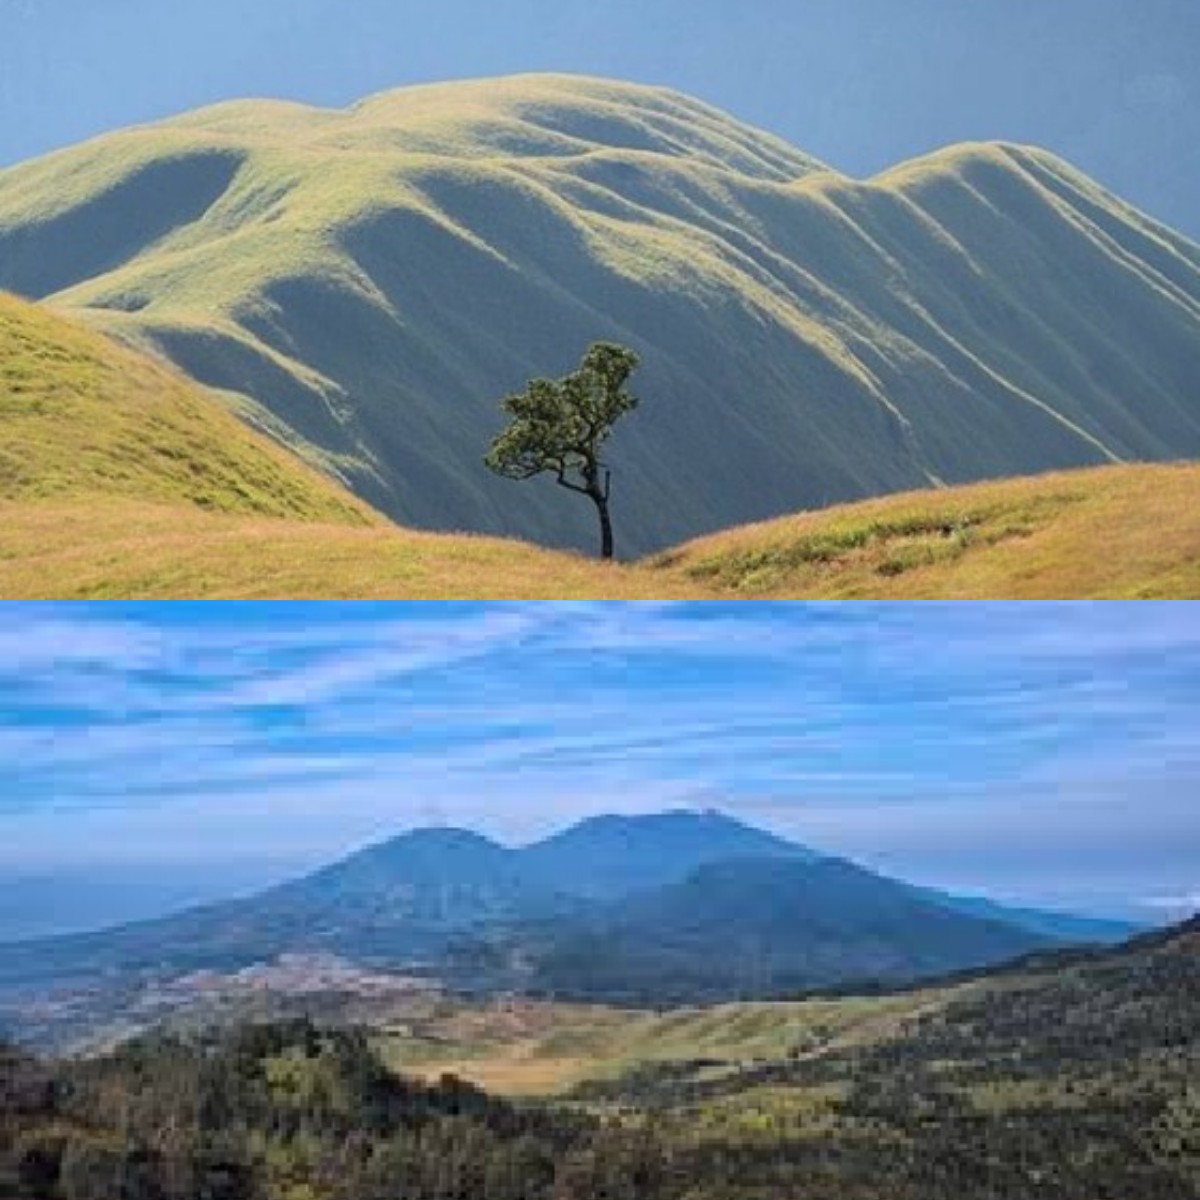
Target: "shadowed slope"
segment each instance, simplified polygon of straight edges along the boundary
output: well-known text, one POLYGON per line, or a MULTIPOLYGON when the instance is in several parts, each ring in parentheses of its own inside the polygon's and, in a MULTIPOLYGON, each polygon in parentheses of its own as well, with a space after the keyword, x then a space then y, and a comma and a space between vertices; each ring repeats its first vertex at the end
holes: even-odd
POLYGON ((829 858, 807 861, 774 856, 713 862, 699 867, 682 882, 626 899, 587 925, 569 929, 530 953, 534 988, 554 995, 616 1003, 689 1004, 793 992, 857 981, 901 980, 998 962, 1051 944, 1037 935, 1011 925, 951 911, 900 882, 876 875, 847 861, 829 858))
POLYGON ((73 284, 57 266, 35 277, 54 230, 95 231, 85 264, 93 274, 51 297, 125 337, 163 350, 198 380, 245 397, 244 415, 301 448, 378 507, 410 526, 510 533, 557 545, 592 546, 591 513, 546 484, 518 488, 489 476, 479 458, 501 421, 495 401, 533 375, 563 373, 601 336, 633 345, 646 363, 636 382, 647 403, 613 441, 619 552, 648 551, 706 530, 880 492, 1067 466, 1200 455, 1200 249, 1118 202, 1049 154, 1014 146, 967 146, 931 156, 865 183, 851 182, 783 143, 675 92, 562 76, 523 77, 398 90, 339 112, 268 102, 233 103, 129 131, 0 174, 0 286, 73 284), (132 241, 108 214, 136 188, 148 235, 132 241))

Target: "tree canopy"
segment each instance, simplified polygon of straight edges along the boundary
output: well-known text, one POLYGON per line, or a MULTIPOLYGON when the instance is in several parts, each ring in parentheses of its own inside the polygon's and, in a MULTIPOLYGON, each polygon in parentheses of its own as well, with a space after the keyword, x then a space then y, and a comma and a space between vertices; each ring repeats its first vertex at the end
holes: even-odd
POLYGON ((601 556, 610 560, 613 555, 613 536, 609 506, 612 472, 600 454, 618 419, 638 406, 639 401, 625 387, 640 361, 632 350, 612 343, 599 342, 589 347, 578 370, 558 380, 534 378, 523 391, 504 398, 501 405, 513 420, 495 439, 484 461, 490 469, 507 478, 524 480, 550 472, 560 486, 588 496, 596 506, 601 528, 601 556))

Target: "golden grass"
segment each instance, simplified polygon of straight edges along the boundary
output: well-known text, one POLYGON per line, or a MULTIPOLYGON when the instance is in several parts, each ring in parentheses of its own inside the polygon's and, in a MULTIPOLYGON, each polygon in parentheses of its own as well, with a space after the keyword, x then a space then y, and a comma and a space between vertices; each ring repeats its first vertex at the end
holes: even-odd
POLYGON ((897 495, 739 528, 694 541, 649 561, 672 578, 703 584, 722 594, 748 597, 864 599, 1200 598, 1200 464, 1174 464, 1096 468, 897 495))
MULTIPOLYGON (((0 293, 0 501, 35 501, 88 496, 87 507, 107 496, 185 505, 216 512, 256 514, 366 526, 383 522, 370 508, 282 448, 249 429, 210 396, 170 368, 36 306, 0 293)), ((71 524, 86 523, 86 513, 79 512, 71 524)))
POLYGON ((142 502, 100 494, 0 504, 0 598, 256 598, 591 599, 820 598, 865 599, 1200 598, 1200 465, 1104 468, 902 495, 731 530, 637 564, 613 565, 503 539, 412 531, 382 524, 357 526, 208 512, 193 505, 142 502))
MULTIPOLYGON (((582 557, 545 551, 520 543, 480 537, 430 534, 389 528, 365 528, 212 515, 184 508, 88 497, 72 503, 0 504, 0 597, 7 598, 419 598, 655 598, 662 592, 662 580, 652 572, 620 566, 608 568, 582 557)), ((670 582, 671 595, 707 596, 701 586, 670 582)))
POLYGON ((1200 464, 1098 468, 887 497, 729 530, 635 564, 617 565, 492 537, 417 532, 396 527, 330 480, 236 419, 214 398, 166 366, 26 302, 0 295, 0 598, 510 598, 514 599, 871 598, 1200 597, 1200 464))
POLYGON ((511 1095, 549 1095, 565 1092, 584 1080, 616 1077, 639 1063, 707 1060, 714 1072, 755 1060, 784 1058, 793 1053, 811 1056, 896 1037, 910 1021, 945 1003, 951 991, 934 989, 893 996, 823 1000, 731 1003, 704 1008, 684 1008, 661 1014, 597 1005, 512 999, 456 1008, 437 1015, 402 1036, 383 1034, 378 1044, 392 1068, 431 1079, 450 1072, 497 1093, 511 1095))

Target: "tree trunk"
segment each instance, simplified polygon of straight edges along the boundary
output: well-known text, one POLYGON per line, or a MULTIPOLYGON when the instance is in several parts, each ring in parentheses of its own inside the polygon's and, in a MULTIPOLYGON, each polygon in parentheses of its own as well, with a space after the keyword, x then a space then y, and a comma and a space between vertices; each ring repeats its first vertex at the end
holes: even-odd
POLYGON ((601 527, 601 557, 605 560, 612 560, 614 553, 614 544, 613 533, 607 498, 605 494, 597 489, 589 493, 597 508, 601 527))

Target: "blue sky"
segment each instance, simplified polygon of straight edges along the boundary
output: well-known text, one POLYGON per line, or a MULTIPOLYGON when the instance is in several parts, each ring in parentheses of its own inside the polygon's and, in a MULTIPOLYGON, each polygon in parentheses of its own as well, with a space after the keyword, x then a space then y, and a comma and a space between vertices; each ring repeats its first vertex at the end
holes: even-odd
POLYGON ((480 604, 14 603, 0 607, 0 882, 48 875, 85 884, 89 878, 172 879, 206 896, 239 889, 327 861, 356 846, 419 824, 468 824, 507 841, 525 841, 590 813, 710 806, 917 881, 1097 911, 1181 913, 1200 890, 1200 617, 1196 604, 480 604))
POLYGON ((1194 0, 815 0, 558 0, 420 0, 0 0, 0 166, 103 131, 220 100, 250 95, 280 96, 323 105, 343 105, 371 92, 415 82, 539 70, 596 74, 679 87, 769 129, 848 172, 861 175, 952 141, 998 138, 1045 144, 1164 220, 1200 237, 1200 5, 1194 0))

